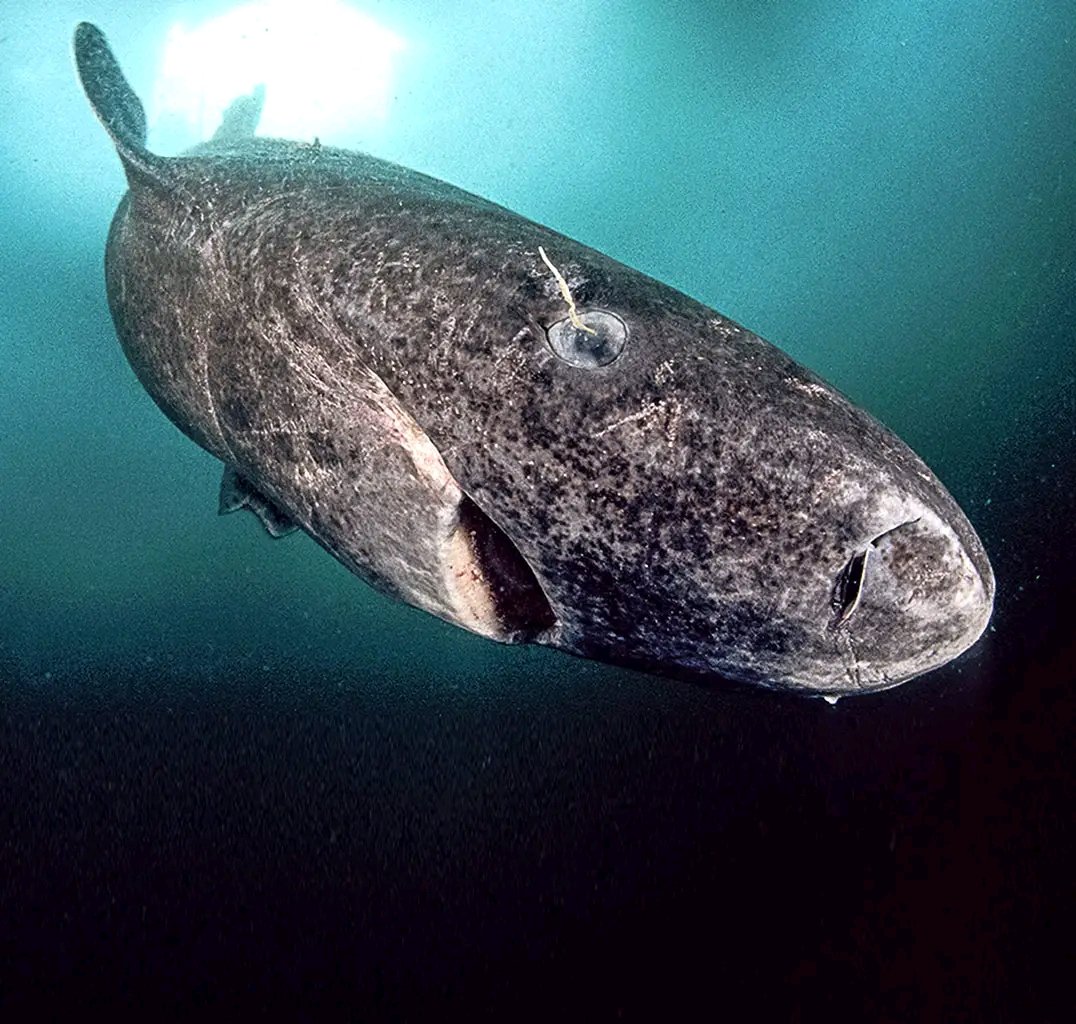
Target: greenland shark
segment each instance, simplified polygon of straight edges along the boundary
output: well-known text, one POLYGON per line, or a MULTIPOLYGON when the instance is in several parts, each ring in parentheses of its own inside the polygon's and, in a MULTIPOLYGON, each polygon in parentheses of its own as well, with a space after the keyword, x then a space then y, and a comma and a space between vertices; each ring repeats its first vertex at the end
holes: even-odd
POLYGON ((958 505, 924 463, 888 429, 771 344, 703 304, 570 238, 442 181, 359 152, 255 136, 261 94, 234 102, 213 139, 173 159, 148 152, 145 114, 99 29, 83 22, 74 33, 75 58, 83 89, 118 151, 129 186, 111 225, 105 256, 107 296, 118 336, 138 380, 178 428, 224 465, 219 511, 250 508, 274 537, 300 528, 356 574, 383 592, 495 641, 544 644, 573 654, 676 676, 750 683, 835 697, 884 689, 937 668, 975 644, 991 616, 995 582, 984 547, 958 505))

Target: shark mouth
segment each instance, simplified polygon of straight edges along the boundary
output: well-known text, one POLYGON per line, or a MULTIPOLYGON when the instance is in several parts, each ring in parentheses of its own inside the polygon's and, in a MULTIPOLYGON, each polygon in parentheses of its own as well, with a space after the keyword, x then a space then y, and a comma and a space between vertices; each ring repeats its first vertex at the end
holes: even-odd
POLYGON ((479 507, 470 497, 462 493, 457 508, 456 525, 443 547, 442 577, 450 604, 456 614, 452 621, 473 631, 502 642, 517 643, 531 642, 556 624, 556 616, 532 569, 512 541, 479 507))
MULTIPOLYGON (((532 642, 556 626, 557 617, 533 570, 511 539, 462 488, 447 467, 436 444, 381 379, 369 370, 350 397, 349 410, 363 440, 361 462, 333 503, 336 513, 329 518, 310 506, 298 518, 310 534, 351 569, 379 589, 461 627, 505 643, 532 642)), ((341 483, 333 477, 315 489, 324 494, 341 483)))
POLYGON ((532 642, 551 632, 558 619, 532 568, 511 539, 462 488, 446 465, 439 448, 378 374, 363 366, 344 379, 314 351, 306 351, 302 372, 295 372, 294 381, 312 390, 288 397, 282 407, 310 409, 301 431, 289 419, 259 421, 259 436, 279 439, 277 457, 265 460, 241 430, 221 423, 219 447, 229 456, 221 491, 220 512, 246 508, 256 513, 272 536, 282 536, 298 525, 349 569, 378 590, 480 635, 506 643, 532 642))

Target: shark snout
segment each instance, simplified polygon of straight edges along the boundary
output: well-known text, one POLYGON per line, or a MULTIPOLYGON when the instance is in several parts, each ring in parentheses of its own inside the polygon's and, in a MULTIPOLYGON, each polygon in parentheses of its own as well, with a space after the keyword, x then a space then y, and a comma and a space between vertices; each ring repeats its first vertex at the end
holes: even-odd
POLYGON ((964 518, 954 526, 925 506, 875 535, 871 540, 853 552, 834 584, 832 627, 839 646, 851 658, 850 690, 883 689, 941 666, 969 649, 984 632, 992 611, 995 584, 991 566, 977 535, 964 518))

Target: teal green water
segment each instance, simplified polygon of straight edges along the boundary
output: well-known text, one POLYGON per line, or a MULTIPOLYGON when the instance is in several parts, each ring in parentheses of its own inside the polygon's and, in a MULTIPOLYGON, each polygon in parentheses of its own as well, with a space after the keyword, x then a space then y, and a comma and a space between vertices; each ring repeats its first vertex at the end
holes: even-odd
MULTIPOLYGON (((426 3, 385 1, 362 8, 407 43, 395 60, 383 119, 333 125, 321 141, 363 148, 471 189, 563 231, 703 300, 769 338, 876 414, 922 454, 960 500, 1002 568, 999 602, 1019 600, 1042 566, 1021 563, 1006 522, 1040 491, 1046 508, 1069 495, 1075 415, 1076 256, 1076 15, 1070 2, 890 3, 426 3)), ((102 25, 139 91, 151 96, 168 31, 179 20, 192 27, 236 5, 209 3, 127 4, 64 1, 23 5, 0 16, 0 94, 5 112, 0 147, 0 324, 0 662, 17 677, 35 685, 91 669, 165 668, 210 685, 236 671, 341 668, 372 686, 425 676, 439 684, 472 685, 492 675, 613 674, 545 652, 502 650, 375 596, 303 537, 270 543, 253 520, 215 517, 219 467, 171 428, 137 384, 119 351, 105 305, 101 261, 107 225, 124 186, 119 164, 76 85, 69 54, 70 30, 83 17, 102 25)), ((151 128, 151 142, 166 150, 194 140, 166 119, 151 128)), ((346 87, 333 99, 347 111, 346 87)))

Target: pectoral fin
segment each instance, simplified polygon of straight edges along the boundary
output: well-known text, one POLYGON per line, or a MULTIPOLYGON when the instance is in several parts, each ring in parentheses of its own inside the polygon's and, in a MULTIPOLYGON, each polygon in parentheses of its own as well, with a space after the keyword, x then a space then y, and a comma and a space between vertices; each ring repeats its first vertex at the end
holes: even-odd
POLYGON ((267 499, 230 466, 225 466, 221 482, 218 514, 223 515, 246 508, 257 516, 268 533, 274 538, 281 538, 295 531, 297 527, 287 514, 280 510, 271 500, 267 499))

